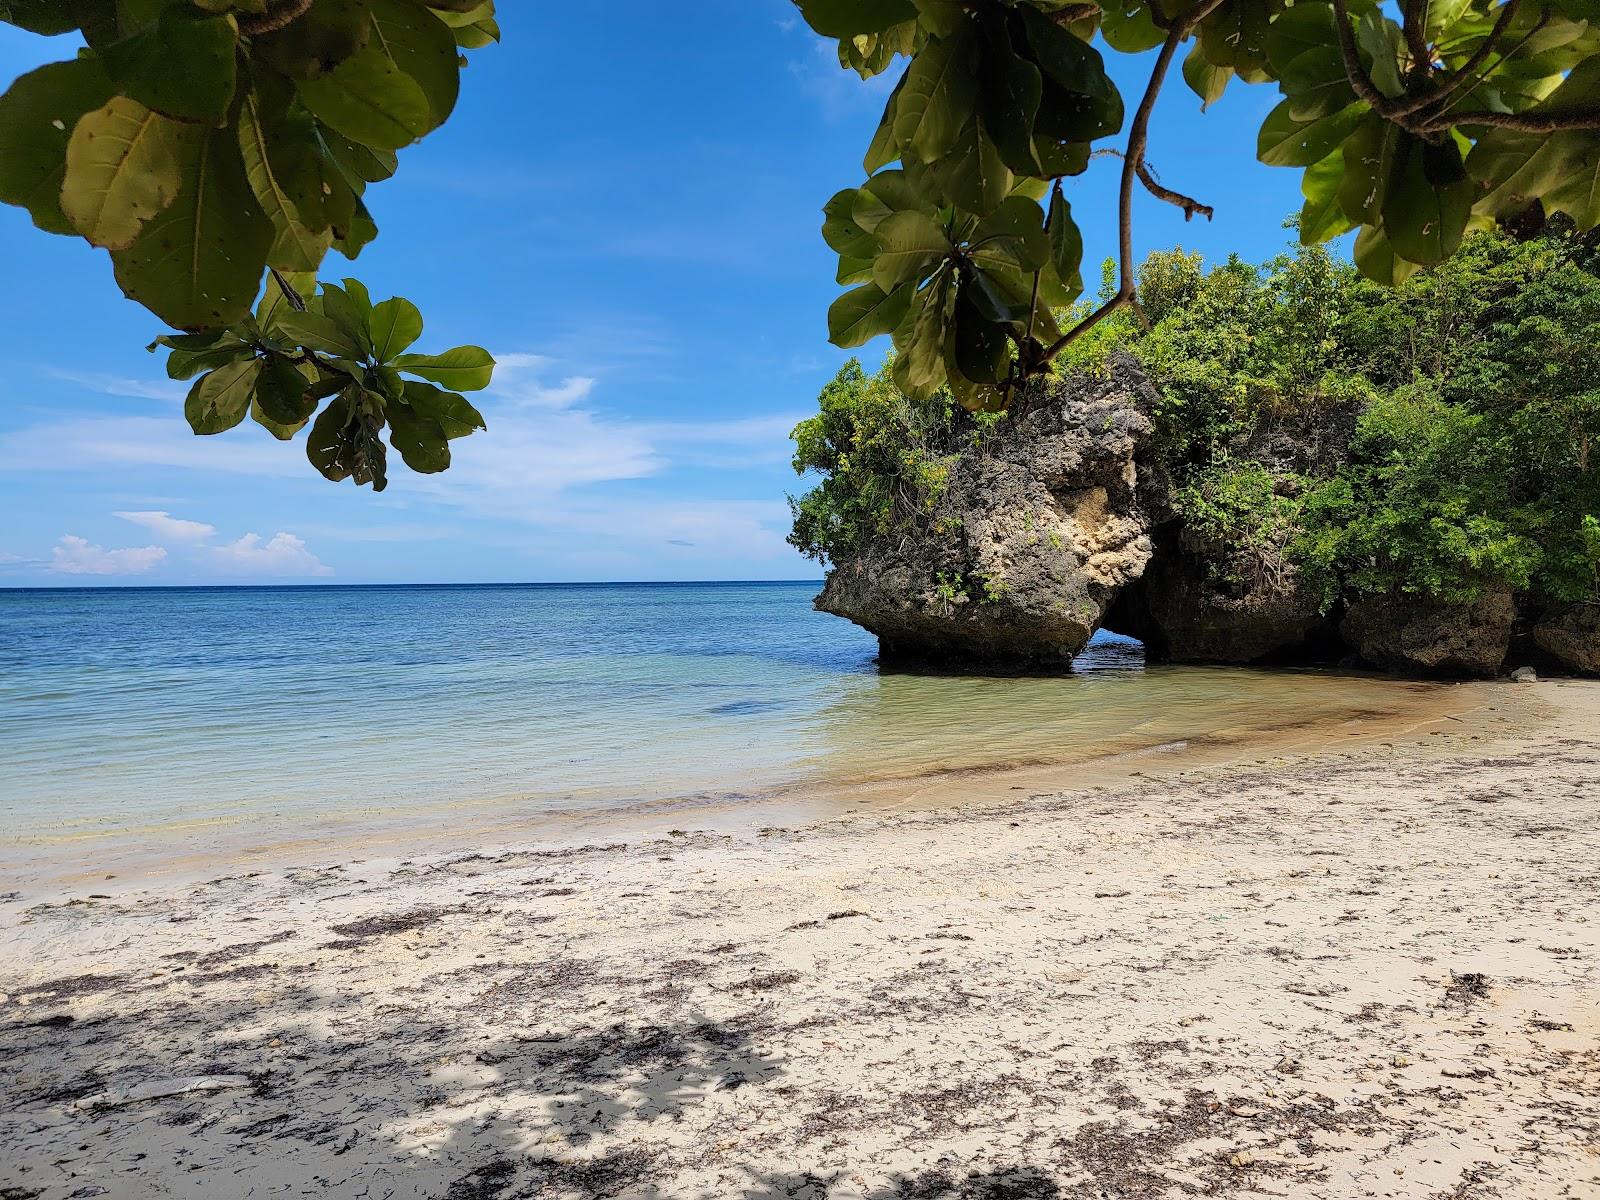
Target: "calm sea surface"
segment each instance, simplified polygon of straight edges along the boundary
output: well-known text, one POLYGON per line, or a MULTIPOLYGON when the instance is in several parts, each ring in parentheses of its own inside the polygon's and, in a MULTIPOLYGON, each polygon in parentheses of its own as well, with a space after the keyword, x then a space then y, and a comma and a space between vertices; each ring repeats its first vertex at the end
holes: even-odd
POLYGON ((21 846, 232 821, 289 825, 348 814, 402 817, 477 803, 531 811, 616 806, 681 797, 747 795, 807 783, 847 784, 1019 762, 1064 761, 1360 708, 1394 686, 1363 680, 1189 668, 1144 669, 1138 645, 1102 636, 1081 659, 1077 674, 1056 679, 964 678, 878 673, 873 639, 851 625, 810 609, 815 584, 639 585, 0 591, 0 842, 21 846))

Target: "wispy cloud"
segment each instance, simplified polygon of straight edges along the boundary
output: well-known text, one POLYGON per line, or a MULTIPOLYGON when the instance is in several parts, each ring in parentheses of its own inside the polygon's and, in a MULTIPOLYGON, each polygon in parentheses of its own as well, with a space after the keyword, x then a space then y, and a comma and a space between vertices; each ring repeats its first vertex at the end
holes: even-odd
POLYGON ((216 527, 207 523, 172 517, 167 511, 153 510, 149 511, 118 511, 112 515, 147 529, 160 538, 185 542, 201 541, 217 533, 216 527))
POLYGON ((179 402, 184 399, 190 386, 188 382, 166 380, 153 371, 150 378, 137 378, 101 373, 87 373, 48 366, 42 373, 50 378, 80 386, 90 391, 109 396, 179 402))
POLYGON ((808 28, 805 32, 812 43, 806 56, 790 62, 790 71, 802 92, 817 102, 828 119, 838 120, 859 115, 864 110, 881 110, 904 69, 903 61, 893 64, 882 74, 863 80, 853 71, 840 67, 837 42, 811 35, 808 28))
POLYGON ((333 575, 333 571, 308 550, 304 541, 294 534, 279 532, 265 542, 255 533, 246 534, 234 542, 211 548, 211 556, 218 567, 231 573, 263 577, 316 577, 333 575))
POLYGON ((50 570, 62 574, 103 576, 143 574, 167 558, 167 550, 159 546, 150 546, 109 550, 74 535, 63 535, 53 549, 50 570))

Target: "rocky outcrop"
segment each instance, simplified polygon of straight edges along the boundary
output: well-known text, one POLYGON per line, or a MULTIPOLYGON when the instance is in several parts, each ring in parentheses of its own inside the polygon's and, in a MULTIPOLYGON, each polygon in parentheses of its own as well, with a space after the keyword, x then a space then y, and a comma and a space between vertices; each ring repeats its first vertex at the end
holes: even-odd
POLYGON ((869 547, 859 558, 836 564, 816 605, 820 609, 849 619, 878 635, 883 662, 947 663, 1010 670, 1066 667, 1084 647, 1122 587, 1142 574, 1152 554, 1148 506, 1141 501, 1135 453, 1148 432, 1149 385, 1130 361, 1119 357, 1105 380, 1085 380, 1036 400, 1026 415, 1008 421, 979 447, 953 462, 946 484, 925 520, 869 547))
POLYGON ((1156 552, 1141 579, 1129 585, 1107 616, 1106 629, 1140 639, 1151 661, 1240 664, 1337 661, 1344 653, 1335 622, 1323 613, 1322 596, 1306 584, 1299 569, 1285 559, 1281 547, 1238 553, 1165 529, 1156 533, 1156 552))
POLYGON ((1364 661, 1383 670, 1489 678, 1501 671, 1510 645, 1516 609, 1510 590, 1490 591, 1470 605, 1451 605, 1411 595, 1368 596, 1352 602, 1340 627, 1344 638, 1364 661))
POLYGON ((1600 601, 1565 605, 1544 613, 1533 629, 1533 639, 1537 646, 1567 668, 1581 673, 1600 675, 1600 601))

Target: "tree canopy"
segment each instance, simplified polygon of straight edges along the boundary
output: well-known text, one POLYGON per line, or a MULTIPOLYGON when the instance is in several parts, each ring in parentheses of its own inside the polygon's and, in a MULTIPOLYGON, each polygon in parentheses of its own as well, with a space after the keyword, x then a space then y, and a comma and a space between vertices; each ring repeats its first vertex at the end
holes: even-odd
POLYGON ((1373 0, 795 0, 814 31, 839 39, 840 62, 866 77, 909 57, 865 157, 866 182, 829 200, 823 234, 840 256, 838 281, 850 286, 830 312, 830 338, 844 348, 892 333, 895 382, 914 398, 946 385, 970 408, 1005 408, 1018 385, 1043 371, 1074 340, 1118 308, 1138 306, 1130 210, 1138 186, 1194 217, 1211 209, 1158 181, 1145 160, 1154 105, 1180 48, 1184 81, 1208 104, 1234 80, 1275 83, 1284 97, 1260 127, 1256 155, 1264 163, 1303 171, 1302 240, 1313 245, 1356 229, 1355 261, 1368 277, 1390 285, 1454 255, 1466 233, 1540 204, 1543 214, 1566 213, 1583 230, 1600 219, 1600 4, 1590 0, 1400 0, 1398 22, 1373 0), (1117 136, 1121 170, 1118 287, 1100 306, 1063 326, 1057 310, 1079 297, 1082 238, 1061 185, 1117 136), (1129 119, 1095 40, 1112 53, 1155 51, 1149 80, 1129 119))
POLYGON ((0 200, 24 207, 44 231, 79 237, 107 251, 120 289, 180 333, 159 336, 150 348, 166 347, 171 378, 194 379, 185 412, 196 434, 222 433, 250 417, 282 440, 310 425, 306 454, 326 478, 385 487, 389 446, 414 470, 433 473, 449 466, 449 440, 484 427, 482 416, 458 393, 488 385, 494 363, 486 350, 468 345, 432 355, 407 352, 424 331, 419 310, 398 296, 374 305, 358 281, 316 284, 330 249, 354 260, 378 232, 365 200, 367 188, 396 172, 396 152, 442 125, 456 104, 463 51, 499 37, 490 0, 2 0, 0 19, 42 35, 78 34, 83 50, 20 77, 0 99, 0 200))
MULTIPOLYGON (((1145 159, 1155 102, 1181 49, 1183 79, 1208 104, 1233 81, 1276 84, 1283 97, 1258 132, 1259 159, 1303 171, 1302 240, 1315 244, 1356 229, 1355 261, 1368 277, 1391 285, 1454 254, 1468 230, 1515 218, 1563 213, 1585 231, 1600 219, 1600 0, 1309 0, 794 0, 815 32, 838 40, 841 65, 868 77, 904 65, 864 159, 865 183, 828 201, 822 234, 840 258, 828 335, 844 348, 893 335, 895 383, 912 397, 946 388, 971 409, 999 410, 1088 330, 1121 308, 1139 313, 1131 203, 1138 187, 1194 216, 1211 209, 1160 182, 1145 159), (1118 285, 1091 311, 1075 314, 1083 241, 1063 185, 1103 152, 1121 158, 1118 285), (1106 70, 1103 52, 1152 55, 1148 86, 1130 111, 1106 70)), ((487 384, 494 363, 480 347, 460 347, 432 357, 405 352, 421 332, 421 316, 402 298, 371 305, 358 282, 315 283, 330 248, 354 259, 377 232, 365 192, 397 170, 396 152, 441 126, 456 104, 462 53, 498 39, 492 0, 0 0, 0 20, 45 36, 76 34, 85 45, 74 56, 22 76, 0 99, 0 200, 25 207, 38 227, 107 249, 121 290, 180 332, 163 338, 174 378, 195 378, 187 412, 197 433, 217 433, 251 416, 282 439, 309 425, 308 457, 328 478, 385 485, 384 434, 413 470, 444 470, 451 438, 484 426, 459 390, 487 384)))
MULTIPOLYGON (((1500 588, 1549 604, 1595 599, 1600 582, 1600 231, 1580 235, 1559 219, 1538 236, 1520 239, 1498 230, 1471 233, 1453 258, 1393 286, 1373 283, 1320 247, 1302 247, 1258 267, 1234 257, 1206 271, 1198 255, 1160 251, 1144 259, 1137 279, 1151 325, 1145 329, 1130 308, 1103 321, 1052 366, 1058 376, 1102 371, 1113 351, 1131 352, 1156 387, 1150 440, 1144 451, 1218 589, 1229 591, 1262 566, 1288 561, 1301 569, 1329 607, 1341 597, 1406 593, 1459 604, 1500 588), (1288 467, 1271 452, 1274 430, 1321 449, 1308 461, 1288 467)), ((792 545, 819 561, 848 562, 872 542, 937 518, 937 502, 957 456, 979 452, 1000 414, 967 413, 942 392, 925 401, 907 397, 886 369, 871 377, 852 361, 821 394, 818 413, 796 427, 794 467, 815 479, 813 489, 793 500, 792 545)), ((1116 290, 1114 270, 1100 300, 1116 290)))

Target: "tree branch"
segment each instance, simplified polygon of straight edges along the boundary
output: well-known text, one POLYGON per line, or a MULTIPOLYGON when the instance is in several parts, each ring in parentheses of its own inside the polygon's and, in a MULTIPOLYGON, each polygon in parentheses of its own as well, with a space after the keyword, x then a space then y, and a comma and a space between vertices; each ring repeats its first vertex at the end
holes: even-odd
POLYGON ((1481 125, 1532 133, 1547 133, 1600 130, 1600 105, 1555 112, 1498 113, 1494 112, 1474 112, 1454 114, 1423 125, 1423 131, 1430 132, 1459 125, 1481 125))
POLYGON ((1358 97, 1382 115, 1390 115, 1390 101, 1373 83, 1361 64, 1353 32, 1351 28, 1346 0, 1333 0, 1336 31, 1347 78, 1358 97))
POLYGON ((1515 17, 1522 0, 1508 0, 1491 32, 1465 64, 1444 81, 1440 88, 1431 93, 1415 97, 1395 106, 1393 115, 1403 117, 1431 106, 1443 103, 1460 88, 1489 57, 1515 17))
POLYGON ((259 15, 252 16, 240 14, 236 18, 240 31, 246 34, 259 35, 274 32, 285 27, 305 14, 311 8, 312 0, 288 0, 281 7, 259 15))
POLYGON ((1132 204, 1135 182, 1141 180, 1148 140, 1149 124, 1158 98, 1177 48, 1201 21, 1219 6, 1224 0, 1201 0, 1197 5, 1172 23, 1154 64, 1146 90, 1129 128, 1128 140, 1124 152, 1118 207, 1119 239, 1119 285, 1117 293, 1059 337, 1041 356, 1040 367, 1047 365, 1069 345, 1117 310, 1132 303, 1135 297, 1135 274, 1132 227, 1132 204))
POLYGON ((1138 177, 1152 195, 1176 206, 1183 210, 1186 222, 1198 213, 1210 221, 1214 215, 1213 208, 1194 199, 1163 186, 1156 179, 1146 163, 1140 162, 1137 166, 1138 177))

